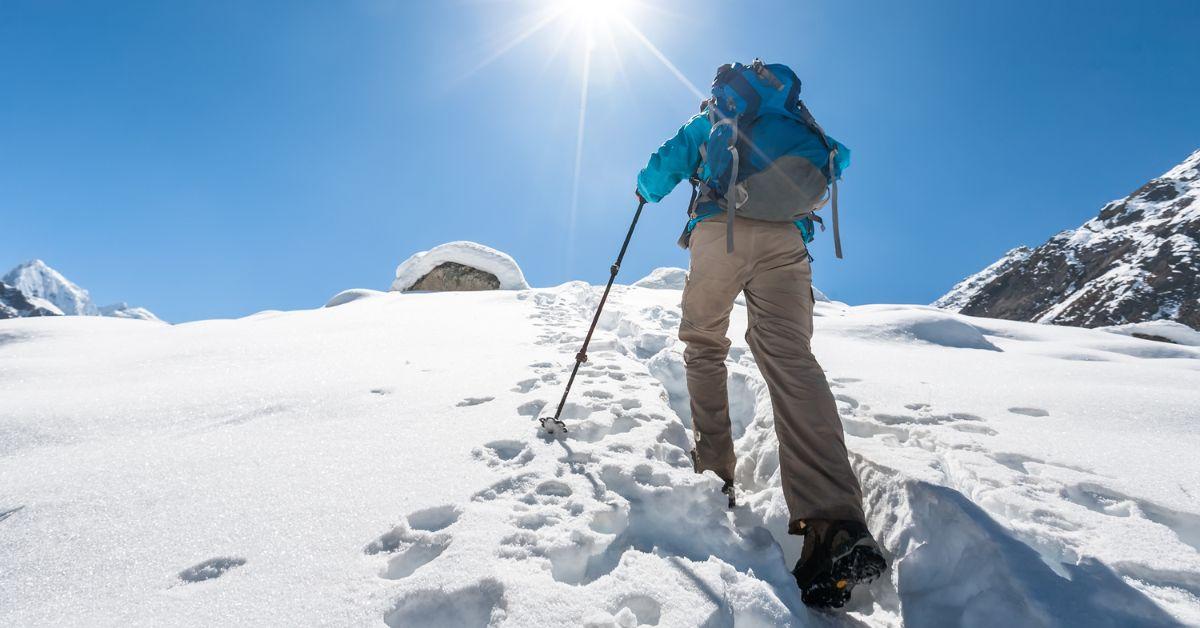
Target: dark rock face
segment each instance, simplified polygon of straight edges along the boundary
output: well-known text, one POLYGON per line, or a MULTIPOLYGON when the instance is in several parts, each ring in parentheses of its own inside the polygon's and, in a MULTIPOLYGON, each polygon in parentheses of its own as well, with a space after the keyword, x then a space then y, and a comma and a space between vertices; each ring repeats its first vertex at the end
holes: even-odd
POLYGON ((55 316, 62 314, 34 303, 20 290, 3 282, 0 282, 0 319, 43 316, 55 316))
POLYGON ((498 278, 493 274, 468 266, 454 262, 444 262, 436 267, 411 286, 404 292, 417 291, 465 291, 498 290, 501 284, 498 278))
POLYGON ((995 264, 960 283, 933 305, 970 315, 1091 327, 1167 319, 1200 329, 1200 150, 1181 164, 1142 187, 1126 198, 1107 204, 1095 219, 1074 230, 1064 231, 1035 249, 1015 249, 995 264))

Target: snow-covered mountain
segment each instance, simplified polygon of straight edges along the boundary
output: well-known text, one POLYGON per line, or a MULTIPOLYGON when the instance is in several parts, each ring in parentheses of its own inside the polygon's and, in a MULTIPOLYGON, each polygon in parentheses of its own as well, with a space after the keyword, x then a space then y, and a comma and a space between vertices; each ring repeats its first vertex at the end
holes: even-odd
POLYGON ((158 317, 145 308, 133 307, 123 303, 100 307, 96 306, 87 291, 72 282, 41 260, 36 259, 16 266, 3 277, 2 282, 16 290, 27 301, 37 301, 53 305, 52 309, 42 308, 38 314, 20 314, 23 310, 15 305, 16 295, 8 292, 0 295, 0 318, 11 318, 30 315, 60 315, 107 316, 158 321, 158 317))
POLYGON ((68 625, 537 627, 998 626, 1172 626, 1200 624, 1200 348, 1138 339, 1130 329, 1104 331, 962 316, 929 307, 818 302, 813 347, 834 388, 854 465, 864 486, 869 523, 895 561, 887 577, 857 592, 845 617, 807 611, 789 573, 802 539, 787 535, 770 396, 744 338, 746 308, 734 306, 728 367, 740 506, 728 511, 716 476, 694 474, 687 454, 692 438, 678 329, 680 292, 664 285, 660 271, 649 288, 615 285, 563 416, 570 430, 562 441, 539 437, 536 418, 554 407, 602 289, 576 282, 545 289, 445 293, 348 291, 317 309, 163 326, 100 317, 0 320, 0 626, 68 625))
POLYGON ((1175 167, 1125 198, 1107 204, 1096 218, 1073 230, 1064 231, 1036 249, 1017 248, 987 268, 957 284, 933 305, 970 315, 1088 327, 1168 320, 1200 328, 1200 150, 1175 167))
POLYGON ((0 281, 0 319, 43 316, 60 316, 64 313, 56 306, 48 301, 35 297, 30 297, 18 289, 0 281))

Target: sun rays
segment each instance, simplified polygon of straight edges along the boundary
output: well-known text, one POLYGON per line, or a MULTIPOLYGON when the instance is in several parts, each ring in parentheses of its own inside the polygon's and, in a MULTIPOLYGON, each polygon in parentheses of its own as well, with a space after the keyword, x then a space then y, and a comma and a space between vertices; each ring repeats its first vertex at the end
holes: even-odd
POLYGON ((568 231, 573 235, 578 211, 585 142, 588 104, 595 60, 602 56, 616 67, 618 75, 624 80, 624 68, 621 58, 625 42, 634 42, 656 59, 691 95, 701 99, 706 97, 636 25, 637 18, 647 10, 662 11, 650 3, 633 0, 544 0, 534 3, 517 0, 502 0, 506 4, 519 8, 514 19, 519 24, 514 35, 498 44, 470 73, 478 71, 539 35, 559 35, 554 56, 564 54, 563 44, 578 46, 581 63, 579 74, 579 99, 568 224, 568 231))

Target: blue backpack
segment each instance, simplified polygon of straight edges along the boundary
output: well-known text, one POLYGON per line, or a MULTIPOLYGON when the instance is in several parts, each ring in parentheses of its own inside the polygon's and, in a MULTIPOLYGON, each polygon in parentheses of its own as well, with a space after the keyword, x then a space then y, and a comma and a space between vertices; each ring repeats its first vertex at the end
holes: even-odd
POLYGON ((727 250, 733 252, 733 214, 764 221, 807 223, 810 235, 812 221, 822 222, 813 212, 831 202, 835 252, 838 259, 842 257, 838 220, 837 181, 849 161, 849 150, 827 136, 800 99, 801 81, 791 69, 781 64, 766 64, 757 58, 749 65, 737 64, 722 66, 713 82, 712 98, 704 103, 713 128, 701 150, 703 161, 696 177, 698 201, 695 211, 707 205, 707 213, 728 212, 727 250))

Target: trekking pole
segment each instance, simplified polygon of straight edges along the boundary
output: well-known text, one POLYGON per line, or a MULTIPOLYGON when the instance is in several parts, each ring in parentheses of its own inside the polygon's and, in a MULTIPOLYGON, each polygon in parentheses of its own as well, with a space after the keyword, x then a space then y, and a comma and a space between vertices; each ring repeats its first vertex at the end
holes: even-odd
POLYGON ((600 300, 588 331, 581 347, 575 358, 575 364, 553 417, 544 417, 539 419, 543 430, 550 434, 554 434, 559 431, 567 432, 566 425, 560 418, 572 386, 581 364, 587 361, 587 350, 610 291, 616 277, 639 218, 646 201, 639 198, 639 203, 628 231, 615 262, 610 268, 610 276, 600 300))

